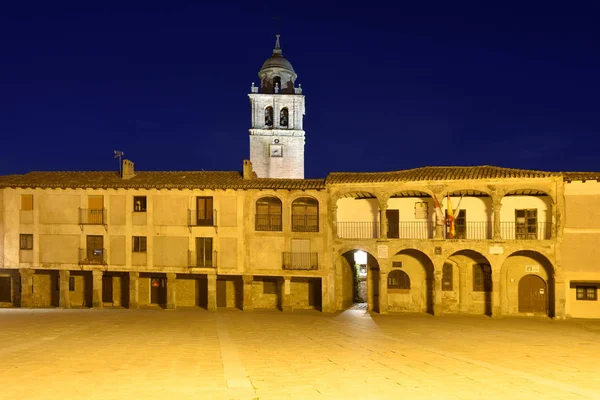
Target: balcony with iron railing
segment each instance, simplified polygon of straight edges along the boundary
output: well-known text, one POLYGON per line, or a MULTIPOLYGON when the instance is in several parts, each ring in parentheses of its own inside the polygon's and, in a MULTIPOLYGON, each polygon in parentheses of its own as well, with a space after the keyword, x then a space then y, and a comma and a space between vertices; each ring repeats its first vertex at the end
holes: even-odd
POLYGON ((107 249, 101 248, 102 249, 94 248, 79 248, 79 265, 107 265, 107 253, 108 255, 107 249))
POLYGON ((188 267, 193 268, 217 268, 218 253, 215 249, 214 251, 206 253, 201 253, 194 251, 188 251, 188 267))
POLYGON ((292 214, 292 232, 319 232, 319 219, 318 215, 292 214))
POLYGON ((106 214, 106 208, 99 209, 79 208, 79 225, 105 225, 107 221, 106 214))
POLYGON ((338 238, 347 239, 375 239, 379 238, 379 222, 370 222, 337 222, 337 234, 338 238))
POLYGON ((500 233, 502 239, 511 240, 548 240, 552 238, 552 232, 555 226, 550 222, 538 222, 531 224, 518 224, 514 222, 500 222, 500 233))
POLYGON ((217 213, 214 208, 211 212, 203 213, 198 214, 198 210, 188 210, 188 217, 187 219, 189 227, 196 226, 217 226, 217 213))
POLYGON ((314 252, 282 252, 282 268, 285 270, 318 270, 318 253, 314 252))
POLYGON ((449 227, 444 227, 443 234, 444 239, 455 240, 487 240, 493 238, 493 223, 488 221, 467 221, 463 223, 460 221, 456 221, 454 235, 451 235, 449 227))
POLYGON ((282 214, 256 214, 255 219, 255 231, 282 231, 282 214))

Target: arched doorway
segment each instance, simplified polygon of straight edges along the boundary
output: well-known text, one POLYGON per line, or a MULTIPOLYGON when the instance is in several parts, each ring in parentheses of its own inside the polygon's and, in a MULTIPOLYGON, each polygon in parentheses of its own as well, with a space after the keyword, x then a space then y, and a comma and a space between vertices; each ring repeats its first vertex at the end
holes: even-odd
POLYGON ((379 312, 379 264, 373 255, 368 252, 359 249, 355 249, 344 252, 338 259, 338 264, 336 281, 338 289, 336 303, 338 309, 343 310, 353 307, 359 309, 367 309, 371 311, 379 312))
POLYGON ((415 249, 404 249, 395 254, 392 258, 391 269, 388 275, 387 290, 387 295, 388 311, 399 311, 422 312, 433 314, 435 294, 434 281, 434 267, 430 258, 424 253, 415 249))
POLYGON ((519 280, 518 289, 518 309, 520 313, 542 313, 547 314, 547 290, 545 281, 539 276, 530 274, 524 276, 519 280))

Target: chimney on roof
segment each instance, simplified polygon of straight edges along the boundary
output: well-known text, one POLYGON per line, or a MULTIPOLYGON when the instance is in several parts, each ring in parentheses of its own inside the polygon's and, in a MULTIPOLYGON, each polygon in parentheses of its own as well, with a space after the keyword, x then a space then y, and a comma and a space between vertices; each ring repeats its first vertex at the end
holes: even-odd
POLYGON ((133 177, 134 177, 134 163, 131 161, 126 159, 122 161, 122 173, 121 175, 122 179, 129 179, 133 177))
POLYGON ((246 180, 252 179, 257 177, 256 173, 254 171, 253 173, 252 164, 250 160, 244 160, 243 163, 243 179, 246 180))

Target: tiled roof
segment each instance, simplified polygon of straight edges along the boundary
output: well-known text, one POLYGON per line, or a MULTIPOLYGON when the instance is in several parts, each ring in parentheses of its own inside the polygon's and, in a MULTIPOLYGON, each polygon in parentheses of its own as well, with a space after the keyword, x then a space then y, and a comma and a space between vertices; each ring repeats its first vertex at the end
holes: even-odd
POLYGON ((580 181, 593 180, 600 181, 600 172, 563 172, 563 174, 564 180, 569 182, 572 181, 580 181))
POLYGON ((325 181, 328 184, 379 182, 414 181, 462 180, 477 179, 516 178, 539 178, 557 176, 561 176, 562 173, 531 170, 505 168, 483 165, 485 166, 459 166, 461 167, 442 166, 424 167, 407 170, 384 172, 350 172, 330 173, 325 181))
POLYGON ((85 171, 83 172, 32 172, 21 175, 14 175, 0 176, 0 187, 29 187, 52 188, 134 188, 201 189, 325 189, 325 179, 281 179, 259 178, 244 180, 239 172, 233 171, 138 171, 131 179, 121 179, 118 173, 111 172, 85 171))

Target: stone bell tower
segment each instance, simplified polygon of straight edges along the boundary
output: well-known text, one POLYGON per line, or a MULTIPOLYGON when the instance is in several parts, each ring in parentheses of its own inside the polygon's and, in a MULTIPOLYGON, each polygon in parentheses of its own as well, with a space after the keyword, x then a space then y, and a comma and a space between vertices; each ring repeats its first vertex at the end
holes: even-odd
POLYGON ((250 98, 252 114, 252 122, 250 130, 250 160, 258 178, 304 178, 304 155, 305 133, 303 129, 303 117, 305 113, 305 104, 301 87, 295 87, 296 74, 290 62, 282 56, 279 35, 276 35, 276 44, 271 57, 265 61, 258 74, 260 78, 260 88, 252 84, 250 98))

